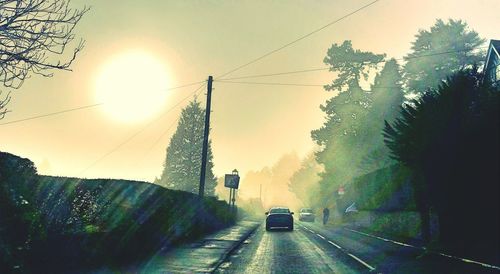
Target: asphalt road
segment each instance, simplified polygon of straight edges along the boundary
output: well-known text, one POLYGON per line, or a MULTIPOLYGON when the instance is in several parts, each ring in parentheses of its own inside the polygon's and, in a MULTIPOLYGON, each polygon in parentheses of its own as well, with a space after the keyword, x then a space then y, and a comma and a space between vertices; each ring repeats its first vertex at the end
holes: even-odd
POLYGON ((217 269, 215 273, 500 273, 497 269, 429 252, 422 249, 371 237, 342 228, 331 229, 324 229, 320 224, 315 224, 296 222, 295 231, 266 231, 263 224, 217 269))

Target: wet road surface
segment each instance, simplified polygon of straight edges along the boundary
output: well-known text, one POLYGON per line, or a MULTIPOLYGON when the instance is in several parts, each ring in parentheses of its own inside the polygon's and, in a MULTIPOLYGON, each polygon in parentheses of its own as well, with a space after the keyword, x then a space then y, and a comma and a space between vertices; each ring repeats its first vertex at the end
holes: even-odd
POLYGON ((494 269, 473 263, 469 263, 437 254, 430 253, 420 248, 408 246, 366 236, 344 228, 324 229, 320 224, 315 224, 296 222, 295 231, 266 231, 263 224, 217 269, 215 273, 500 273, 499 269, 494 269))
POLYGON ((237 224, 229 228, 217 232, 207 236, 194 242, 161 251, 147 260, 142 262, 120 267, 110 266, 104 267, 88 272, 94 274, 113 274, 120 273, 133 274, 137 273, 152 274, 177 273, 211 273, 216 269, 227 255, 245 239, 259 226, 259 222, 242 221, 237 224))
POLYGON ((107 274, 114 273, 234 273, 395 273, 500 273, 500 268, 443 254, 428 251, 422 248, 404 243, 398 242, 342 227, 325 227, 317 223, 296 222, 294 231, 277 230, 265 231, 265 225, 257 222, 241 222, 234 226, 208 236, 198 241, 159 253, 144 262, 118 268, 102 268, 91 273, 107 274))
POLYGON ((253 235, 230 257, 228 261, 222 264, 216 273, 359 273, 366 272, 362 265, 352 264, 345 255, 339 250, 329 247, 327 242, 322 242, 322 239, 307 231, 301 226, 296 225, 294 231, 283 231, 275 230, 267 232, 262 224, 253 235))

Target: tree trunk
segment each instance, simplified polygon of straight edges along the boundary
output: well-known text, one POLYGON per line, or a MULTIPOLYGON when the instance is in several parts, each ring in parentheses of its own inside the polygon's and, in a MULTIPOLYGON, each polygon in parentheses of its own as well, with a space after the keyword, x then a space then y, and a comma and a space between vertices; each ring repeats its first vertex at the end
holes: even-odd
POLYGON ((429 200, 427 191, 426 182, 424 178, 421 174, 414 174, 412 179, 414 187, 414 193, 416 205, 418 211, 421 219, 421 226, 422 240, 426 243, 430 242, 431 238, 431 230, 430 211, 429 200))

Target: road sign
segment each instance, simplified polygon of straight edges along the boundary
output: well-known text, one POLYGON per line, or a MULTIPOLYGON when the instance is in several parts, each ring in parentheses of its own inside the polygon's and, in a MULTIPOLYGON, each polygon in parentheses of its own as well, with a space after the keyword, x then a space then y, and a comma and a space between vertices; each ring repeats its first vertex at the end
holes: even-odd
POLYGON ((236 174, 226 174, 225 177, 225 181, 224 183, 225 187, 236 189, 238 189, 239 185, 239 183, 240 177, 236 174))

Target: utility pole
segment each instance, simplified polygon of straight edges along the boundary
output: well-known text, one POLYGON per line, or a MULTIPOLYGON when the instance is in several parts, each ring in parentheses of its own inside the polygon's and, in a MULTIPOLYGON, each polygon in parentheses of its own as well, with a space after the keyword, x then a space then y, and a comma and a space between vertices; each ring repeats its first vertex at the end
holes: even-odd
POLYGON ((205 118, 205 123, 204 134, 202 154, 202 159, 200 176, 199 189, 199 198, 203 198, 204 194, 205 182, 206 169, 207 161, 208 143, 209 137, 210 122, 211 104, 211 98, 212 88, 213 76, 208 76, 207 93, 206 109, 205 118))

